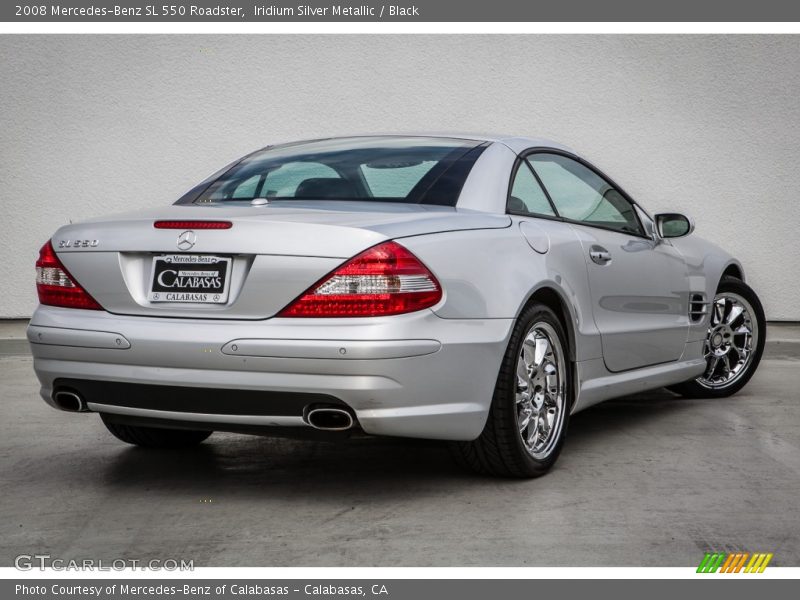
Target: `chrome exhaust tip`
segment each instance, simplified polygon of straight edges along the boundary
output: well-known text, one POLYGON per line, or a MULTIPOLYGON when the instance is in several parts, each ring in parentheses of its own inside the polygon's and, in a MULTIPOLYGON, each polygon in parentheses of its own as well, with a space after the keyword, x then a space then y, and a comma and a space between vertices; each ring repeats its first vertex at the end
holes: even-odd
POLYGON ((53 393, 53 401, 59 409, 69 412, 87 412, 89 411, 88 407, 82 397, 78 394, 72 391, 60 390, 53 393))
POLYGON ((308 424, 314 428, 319 430, 332 431, 344 431, 353 427, 355 423, 354 419, 350 412, 341 408, 327 407, 319 407, 308 410, 305 418, 308 424))

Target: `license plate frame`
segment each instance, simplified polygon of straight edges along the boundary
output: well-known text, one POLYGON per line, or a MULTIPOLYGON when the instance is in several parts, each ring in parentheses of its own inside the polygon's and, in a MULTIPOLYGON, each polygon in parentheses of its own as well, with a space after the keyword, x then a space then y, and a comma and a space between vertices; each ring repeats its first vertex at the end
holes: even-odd
POLYGON ((226 304, 229 298, 232 258, 224 256, 193 254, 164 254, 153 256, 149 281, 147 298, 150 303, 181 304, 226 304), (220 277, 222 282, 216 281, 220 277), (217 284, 221 283, 221 289, 217 284), (171 271, 170 275, 165 273, 171 271))

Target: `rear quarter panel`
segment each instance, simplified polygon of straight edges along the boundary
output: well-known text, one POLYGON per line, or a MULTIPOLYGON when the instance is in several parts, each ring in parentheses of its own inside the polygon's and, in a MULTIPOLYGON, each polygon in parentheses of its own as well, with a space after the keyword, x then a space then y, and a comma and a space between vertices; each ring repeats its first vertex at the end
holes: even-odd
POLYGON ((549 248, 544 254, 533 250, 520 231, 520 219, 515 217, 508 228, 450 232, 403 238, 399 240, 424 262, 441 282, 446 297, 434 310, 439 317, 446 319, 512 319, 517 317, 533 294, 544 287, 550 287, 559 294, 570 315, 571 325, 567 328, 573 330, 576 361, 601 357, 600 340, 592 316, 585 263, 579 242, 568 224, 541 219, 533 220, 546 236, 549 248))

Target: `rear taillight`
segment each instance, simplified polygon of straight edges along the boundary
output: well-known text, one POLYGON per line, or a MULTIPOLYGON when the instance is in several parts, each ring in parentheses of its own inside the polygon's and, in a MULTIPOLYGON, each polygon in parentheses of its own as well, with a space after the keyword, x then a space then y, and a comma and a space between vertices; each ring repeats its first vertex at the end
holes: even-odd
POLYGON ((393 315, 425 309, 438 303, 442 296, 442 290, 434 275, 408 250, 399 244, 389 241, 373 247, 358 255, 325 277, 279 313, 278 317, 363 317, 393 315))
POLYGON ((58 258, 49 240, 40 250, 39 257, 36 263, 36 281, 39 300, 41 304, 61 307, 97 310, 102 310, 101 306, 74 280, 58 258))

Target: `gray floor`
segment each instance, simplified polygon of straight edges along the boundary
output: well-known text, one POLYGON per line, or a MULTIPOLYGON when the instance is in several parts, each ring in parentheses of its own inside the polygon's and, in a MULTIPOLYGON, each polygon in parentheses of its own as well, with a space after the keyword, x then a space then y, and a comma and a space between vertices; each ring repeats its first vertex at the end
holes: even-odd
POLYGON ((368 440, 341 445, 218 434, 194 452, 150 452, 128 447, 109 436, 95 415, 72 415, 54 411, 39 400, 30 356, 0 355, 0 399, 5 413, 0 423, 0 566, 10 566, 17 554, 47 553, 62 558, 194 559, 196 566, 339 566, 598 565, 695 566, 707 549, 775 552, 774 565, 800 566, 800 414, 798 407, 800 360, 770 357, 744 392, 728 400, 689 402, 662 391, 606 403, 575 416, 563 455, 552 474, 535 481, 510 481, 478 478, 457 470, 441 444, 414 441, 368 440))

